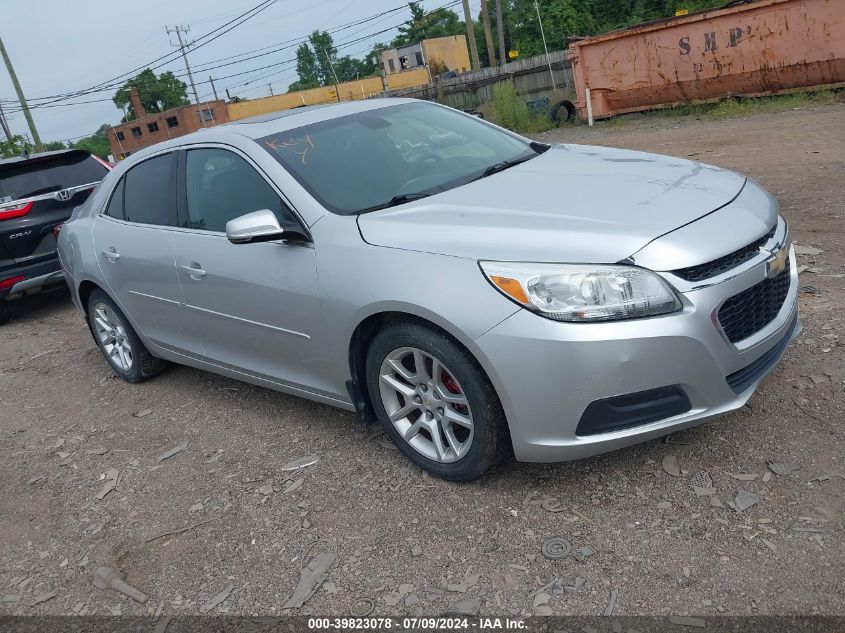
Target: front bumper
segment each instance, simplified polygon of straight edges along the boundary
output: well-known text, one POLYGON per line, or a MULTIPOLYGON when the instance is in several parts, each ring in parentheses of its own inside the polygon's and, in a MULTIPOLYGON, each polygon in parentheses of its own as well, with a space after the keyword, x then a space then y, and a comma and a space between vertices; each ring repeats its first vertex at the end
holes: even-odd
POLYGON ((765 266, 756 265, 721 283, 684 292, 682 312, 659 317, 607 323, 575 324, 552 321, 522 309, 476 340, 477 353, 495 386, 507 415, 515 455, 519 461, 548 462, 572 460, 609 451, 693 426, 744 406, 762 379, 775 368, 790 342, 801 332, 797 303, 798 281, 794 250, 790 248, 790 287, 777 317, 757 334, 736 344, 728 342, 715 317, 723 301, 765 279, 765 266), (587 407, 596 401, 678 384, 689 399, 691 410, 675 416, 611 432, 580 436, 575 431, 587 407))

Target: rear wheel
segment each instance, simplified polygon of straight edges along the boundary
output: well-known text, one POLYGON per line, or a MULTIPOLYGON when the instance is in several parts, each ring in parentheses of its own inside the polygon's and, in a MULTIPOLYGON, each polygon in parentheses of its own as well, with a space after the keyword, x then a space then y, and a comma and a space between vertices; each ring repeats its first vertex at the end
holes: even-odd
POLYGON ((143 344, 122 312, 108 295, 99 289, 91 292, 88 302, 88 320, 94 338, 113 370, 123 379, 132 383, 140 382, 160 374, 167 366, 167 362, 152 356, 143 344))
POLYGON ((368 350, 366 370, 368 391, 375 410, 386 431, 403 453, 419 466, 435 475, 454 481, 469 481, 481 476, 507 454, 508 446, 505 417, 493 387, 470 353, 442 333, 418 323, 402 322, 388 327, 377 335, 368 350))

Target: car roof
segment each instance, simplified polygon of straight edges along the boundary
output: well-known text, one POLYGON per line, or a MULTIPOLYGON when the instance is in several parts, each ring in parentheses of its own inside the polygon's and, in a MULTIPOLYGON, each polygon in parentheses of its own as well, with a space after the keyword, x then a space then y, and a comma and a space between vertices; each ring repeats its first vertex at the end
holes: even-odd
POLYGON ((361 112, 376 110, 405 103, 414 103, 420 100, 401 98, 378 98, 299 107, 266 114, 230 122, 212 129, 227 129, 253 139, 323 121, 361 112))
POLYGON ((371 111, 402 104, 419 103, 428 103, 417 99, 399 98, 377 98, 294 108, 229 122, 211 127, 201 129, 186 135, 163 141, 134 152, 131 156, 119 162, 116 169, 121 174, 123 165, 131 166, 153 154, 195 143, 224 141, 233 134, 254 140, 304 126, 361 112, 371 111))
POLYGON ((10 165, 18 163, 23 163, 28 161, 41 159, 66 154, 83 152, 81 153, 90 154, 87 150, 75 149, 66 149, 62 150, 58 150, 45 152, 33 153, 2 159, 0 159, 0 166, 10 165))

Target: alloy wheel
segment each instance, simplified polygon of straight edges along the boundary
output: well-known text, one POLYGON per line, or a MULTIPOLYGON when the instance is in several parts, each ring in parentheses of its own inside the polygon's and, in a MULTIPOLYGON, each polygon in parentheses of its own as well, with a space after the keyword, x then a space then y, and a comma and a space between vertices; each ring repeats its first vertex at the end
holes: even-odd
POLYGON ((465 392, 452 372, 431 354, 414 347, 402 347, 388 354, 382 362, 379 374, 379 386, 382 403, 390 421, 405 442, 428 459, 442 463, 451 463, 459 460, 467 454, 473 441, 474 430, 472 413, 465 392))
POLYGON ((108 359, 123 372, 131 371, 133 364, 133 356, 130 341, 125 326, 113 309, 104 303, 97 303, 94 308, 94 329, 108 359))

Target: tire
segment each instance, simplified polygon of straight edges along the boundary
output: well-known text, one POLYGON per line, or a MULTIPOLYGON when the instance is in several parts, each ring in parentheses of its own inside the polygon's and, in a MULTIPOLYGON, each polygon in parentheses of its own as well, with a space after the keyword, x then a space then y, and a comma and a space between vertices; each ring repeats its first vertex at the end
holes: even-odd
POLYGON ((413 462, 433 475, 452 481, 469 481, 479 478, 511 452, 505 416, 493 386, 469 351, 444 334, 426 324, 415 321, 403 321, 388 326, 377 334, 368 349, 366 361, 366 382, 373 408, 387 433, 400 450, 413 462), (424 368, 422 375, 417 371, 421 363, 424 368), (391 420, 388 410, 394 415, 395 422, 391 420))
POLYGON ((5 324, 10 320, 8 303, 4 298, 0 298, 0 326, 5 324))
POLYGON ((112 299, 101 290, 96 289, 91 292, 88 301, 87 310, 89 327, 96 343, 114 372, 126 381, 132 383, 138 383, 158 375, 168 367, 167 361, 154 357, 143 344, 125 316, 112 299), (106 327, 112 327, 117 338, 110 334, 106 327))
POLYGON ((577 110, 574 104, 571 101, 565 100, 557 103, 552 109, 552 119, 560 123, 564 123, 573 120, 577 114, 577 110))

